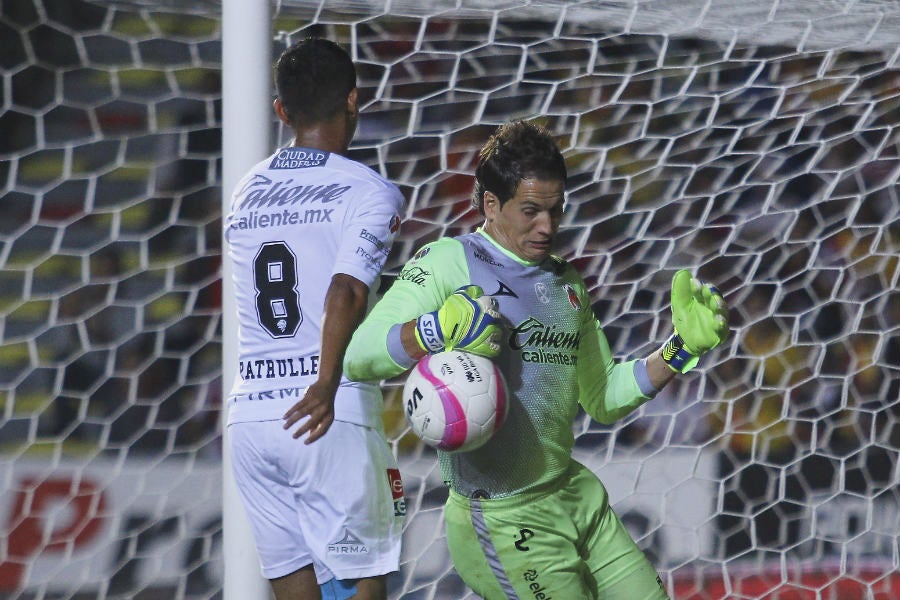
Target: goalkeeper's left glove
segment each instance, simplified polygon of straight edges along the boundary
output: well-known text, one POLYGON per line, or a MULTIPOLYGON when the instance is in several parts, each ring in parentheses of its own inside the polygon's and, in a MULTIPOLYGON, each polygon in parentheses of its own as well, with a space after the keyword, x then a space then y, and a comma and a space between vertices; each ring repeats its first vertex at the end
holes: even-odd
POLYGON ((676 372, 685 373, 696 366, 701 355, 721 344, 728 337, 728 307, 716 286, 694 279, 688 270, 679 270, 672 279, 671 300, 672 319, 675 332, 662 348, 663 360, 676 372))
POLYGON ((437 311, 423 314, 416 321, 416 341, 421 348, 431 354, 443 351, 457 349, 490 358, 499 355, 500 316, 497 310, 496 300, 490 296, 485 296, 481 287, 474 285, 462 286, 448 297, 437 311))

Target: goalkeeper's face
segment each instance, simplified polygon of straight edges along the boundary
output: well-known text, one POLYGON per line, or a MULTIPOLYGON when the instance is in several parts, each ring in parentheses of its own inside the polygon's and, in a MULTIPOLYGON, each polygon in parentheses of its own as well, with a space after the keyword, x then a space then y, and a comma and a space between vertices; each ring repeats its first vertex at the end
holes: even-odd
POLYGON ((563 211, 564 195, 564 181, 532 179, 521 179, 513 197, 501 205, 497 196, 490 192, 484 193, 485 230, 490 236, 508 250, 523 260, 534 262, 539 262, 548 256, 552 249, 563 211))

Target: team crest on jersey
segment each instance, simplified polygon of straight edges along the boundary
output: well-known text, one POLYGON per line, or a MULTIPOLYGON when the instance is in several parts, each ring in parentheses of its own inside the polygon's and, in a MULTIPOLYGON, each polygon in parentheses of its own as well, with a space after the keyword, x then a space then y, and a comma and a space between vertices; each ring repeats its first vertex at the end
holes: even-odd
POLYGON ((568 297, 568 299, 572 307, 577 311, 582 308, 580 300, 574 288, 569 284, 565 284, 564 287, 568 297))
POLYGON ((547 285, 543 282, 537 282, 534 286, 535 293, 538 300, 543 304, 548 304, 551 298, 547 285))
POLYGON ((419 260, 430 252, 430 247, 426 246, 418 250, 415 254, 413 258, 413 260, 419 260))
POLYGON ((389 223, 389 230, 391 233, 395 233, 399 230, 401 223, 400 217, 398 215, 394 215, 391 219, 389 223))

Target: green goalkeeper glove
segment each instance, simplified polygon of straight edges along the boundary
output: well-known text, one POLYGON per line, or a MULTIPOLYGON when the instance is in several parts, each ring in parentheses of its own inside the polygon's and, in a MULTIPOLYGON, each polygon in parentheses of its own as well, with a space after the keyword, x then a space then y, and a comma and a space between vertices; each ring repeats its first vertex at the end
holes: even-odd
POLYGON ((422 349, 431 354, 447 350, 457 349, 490 358, 496 357, 500 350, 500 328, 496 300, 489 296, 485 296, 481 287, 474 285, 462 286, 446 299, 439 310, 421 315, 416 322, 416 341, 422 349))
POLYGON ((671 300, 672 319, 675 332, 663 347, 662 356, 666 363, 676 372, 685 373, 696 366, 701 355, 721 344, 728 337, 728 309, 723 297, 715 286, 697 280, 686 270, 679 270, 672 279, 671 300))

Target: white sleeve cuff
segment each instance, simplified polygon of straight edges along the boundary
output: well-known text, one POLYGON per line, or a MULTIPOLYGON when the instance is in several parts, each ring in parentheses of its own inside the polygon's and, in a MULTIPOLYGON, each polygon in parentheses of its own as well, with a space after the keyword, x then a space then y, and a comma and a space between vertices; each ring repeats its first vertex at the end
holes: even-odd
POLYGON ((635 361, 633 367, 634 375, 640 390, 644 395, 653 398, 659 391, 651 382, 647 370, 646 363, 646 359, 640 359, 635 361))
POLYGON ((387 349, 390 356, 395 363, 405 369, 409 369, 416 364, 417 360, 409 356, 403 346, 401 336, 401 332, 403 324, 399 323, 392 326, 388 332, 387 337, 387 349))

